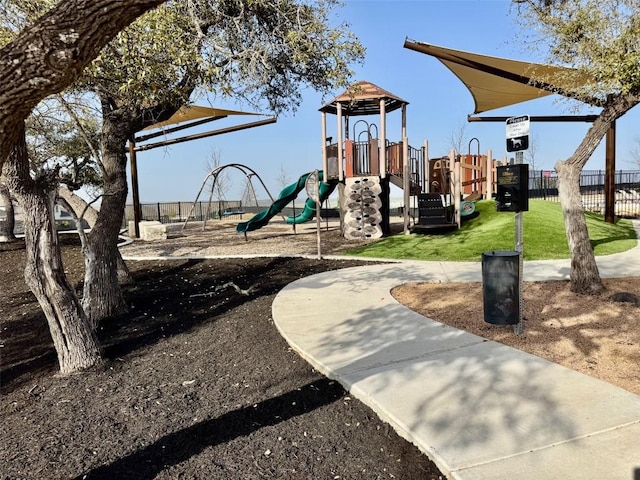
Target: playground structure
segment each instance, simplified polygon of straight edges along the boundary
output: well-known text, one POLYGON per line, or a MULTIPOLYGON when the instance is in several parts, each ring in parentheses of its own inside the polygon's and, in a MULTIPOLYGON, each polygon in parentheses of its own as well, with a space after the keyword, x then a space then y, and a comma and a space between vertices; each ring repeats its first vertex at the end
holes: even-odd
POLYGON ((207 219, 213 217, 222 218, 229 215, 240 215, 245 213, 242 209, 242 202, 239 210, 226 210, 226 203, 223 199, 224 195, 223 189, 219 181, 223 172, 228 168, 234 168, 240 171, 245 175, 246 181, 245 193, 242 198, 249 197, 254 199, 257 207, 257 198, 252 180, 253 177, 257 178, 273 204, 273 198, 260 176, 252 169, 245 165, 237 163, 233 163, 216 167, 206 175, 203 181, 189 212, 186 217, 182 229, 184 230, 187 225, 200 196, 208 182, 211 180, 210 190, 206 213, 203 220, 202 229, 205 230, 207 219), (218 208, 216 213, 211 211, 211 207, 214 194, 218 195, 217 204, 218 208))
MULTIPOLYGON (((243 202, 240 203, 240 209, 228 210, 224 208, 227 203, 224 199, 224 189, 220 184, 220 178, 225 169, 234 168, 242 172, 247 180, 243 199, 248 198, 254 199, 256 208, 259 209, 257 198, 253 184, 252 179, 257 178, 270 199, 271 204, 268 208, 261 211, 247 221, 238 223, 235 231, 245 234, 263 227, 275 216, 279 214, 287 205, 295 200, 300 192, 305 189, 305 184, 310 173, 304 174, 294 183, 284 188, 275 200, 258 174, 248 166, 236 163, 216 167, 207 174, 204 179, 193 203, 185 219, 182 229, 185 229, 202 193, 210 180, 209 197, 202 227, 204 231, 208 217, 221 219, 226 216, 234 216, 246 213, 243 209, 243 202), (217 195, 216 205, 218 209, 212 212, 213 196, 217 195)), ((294 225, 304 223, 313 219, 316 214, 316 202, 309 198, 305 202, 301 212, 292 216, 283 216, 285 223, 294 225)), ((319 198, 321 204, 334 192, 335 184, 330 184, 323 182, 323 172, 318 172, 319 188, 319 198)))
MULTIPOLYGON (((465 156, 451 150, 448 156, 428 159, 428 144, 425 140, 420 148, 410 147, 406 132, 406 101, 369 82, 359 81, 355 89, 345 91, 321 108, 323 152, 322 163, 323 169, 319 173, 319 203, 323 202, 338 188, 342 235, 347 239, 378 238, 390 233, 390 189, 392 184, 403 190, 404 198, 402 212, 405 233, 413 232, 420 233, 459 228, 463 217, 474 214, 476 199, 491 198, 495 174, 495 165, 490 149, 486 155, 481 155, 479 141, 474 138, 469 143, 469 151, 465 156), (401 109, 401 141, 392 141, 387 138, 387 114, 401 109), (337 141, 327 134, 327 113, 335 114, 337 118, 337 141), (477 143, 477 153, 471 154, 471 148, 474 139, 477 143), (377 116, 379 126, 370 119, 377 116), (351 124, 352 117, 369 117, 359 118, 351 124), (410 208, 412 198, 415 206, 410 208)), ((215 169, 207 175, 193 204, 195 206, 208 180, 212 179, 207 214, 207 218, 219 176, 225 168, 235 167, 244 173, 255 198, 251 177, 258 177, 272 204, 248 220, 237 224, 237 233, 246 233, 264 227, 303 191, 309 174, 304 174, 294 183, 284 188, 275 201, 255 171, 242 164, 230 164, 215 169)), ((316 202, 308 197, 300 214, 282 218, 289 224, 294 225, 312 220, 316 213, 316 202)), ((219 211, 217 216, 221 219, 225 212, 219 211)))
MULTIPOLYGON (((485 157, 479 153, 463 155, 453 152, 442 158, 428 160, 428 142, 420 148, 409 147, 406 132, 406 101, 366 81, 360 81, 355 88, 349 89, 321 108, 322 126, 323 169, 326 174, 326 182, 334 188, 339 185, 342 228, 344 235, 350 238, 377 237, 389 232, 389 203, 390 183, 404 190, 404 230, 408 233, 410 217, 414 222, 413 231, 460 227, 462 217, 473 214, 475 199, 491 198, 495 177, 496 164, 491 157, 491 150, 485 157), (387 114, 402 108, 401 140, 397 142, 387 140, 387 114), (338 143, 332 143, 333 137, 327 137, 326 112, 338 115, 338 143), (362 119, 353 124, 353 138, 349 138, 349 118, 363 115, 379 115, 379 126, 362 119), (409 206, 411 197, 418 202, 418 223, 409 206), (358 133, 357 128, 360 123, 365 124, 358 133)), ((555 76, 560 71, 559 80, 572 77, 561 73, 572 69, 492 57, 455 50, 406 39, 403 47, 436 57, 466 85, 474 100, 475 114, 563 91, 553 84, 533 85, 530 76, 532 65, 555 76)), ((209 117, 189 124, 134 138, 129 145, 132 181, 135 236, 139 236, 138 225, 142 217, 137 183, 136 152, 193 139, 274 123, 275 118, 147 145, 135 145, 155 137, 231 115, 257 115, 253 113, 197 107, 184 107, 169 120, 148 128, 171 125, 181 121, 209 117)), ((615 183, 615 123, 607 130, 606 153, 606 179, 604 183, 604 215, 607 222, 614 223, 616 198, 615 183)), ((594 122, 598 115, 531 117, 532 121, 563 121, 594 122)), ((468 117, 468 121, 505 122, 505 117, 468 117)), ((297 221, 286 219, 294 224, 305 221, 306 215, 297 221)))
POLYGON ((345 91, 320 109, 322 118, 323 166, 325 181, 337 184, 340 197, 343 236, 350 239, 377 238, 389 233, 390 206, 389 197, 391 183, 404 192, 404 231, 409 233, 411 196, 417 201, 418 223, 414 220, 413 231, 420 232, 461 227, 461 217, 471 215, 475 209, 474 200, 491 197, 494 164, 490 150, 486 155, 478 154, 459 155, 452 151, 449 156, 428 160, 428 142, 418 149, 409 145, 406 130, 406 101, 370 82, 360 81, 355 88, 345 91), (387 114, 401 109, 401 141, 390 141, 387 136, 387 114), (327 113, 337 116, 337 143, 327 134, 327 113), (351 125, 351 117, 378 116, 379 126, 360 118, 351 125))

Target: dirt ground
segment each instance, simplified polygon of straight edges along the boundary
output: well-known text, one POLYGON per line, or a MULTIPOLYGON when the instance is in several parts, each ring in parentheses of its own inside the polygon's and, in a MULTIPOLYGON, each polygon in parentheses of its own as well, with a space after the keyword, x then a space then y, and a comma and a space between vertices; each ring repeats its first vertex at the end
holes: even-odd
MULTIPOLYGON (((43 314, 22 280, 24 245, 20 242, 0 245, 0 418, 4 429, 0 441, 0 479, 123 478, 247 479, 268 478, 299 479, 436 479, 441 475, 428 459, 335 383, 321 376, 289 349, 272 324, 271 304, 276 293, 292 280, 322 271, 356 265, 358 261, 317 260, 316 227, 299 227, 297 232, 276 223, 244 237, 233 233, 232 225, 198 226, 172 232, 166 241, 136 242, 121 249, 124 256, 270 254, 273 258, 247 258, 127 261, 137 281, 125 290, 131 313, 105 322, 99 332, 107 361, 104 368, 67 377, 56 376, 56 361, 43 314), (289 258, 284 255, 307 255, 311 258, 289 258)), ((480 284, 415 284, 398 287, 393 293, 399 301, 431 318, 513 346, 640 393, 640 310, 635 304, 610 302, 607 296, 622 290, 640 295, 640 278, 606 281, 608 290, 603 296, 587 298, 570 293, 565 282, 525 284, 525 335, 515 336, 509 328, 484 323, 480 284)), ((63 236, 65 269, 78 289, 84 267, 75 237, 63 236)), ((331 226, 321 236, 322 255, 336 254, 352 246, 331 226)))
MULTIPOLYGON (((0 479, 299 479, 440 479, 440 472, 418 449, 401 438, 364 405, 351 397, 340 385, 321 376, 292 351, 278 333, 271 318, 271 305, 277 292, 296 278, 355 264, 351 261, 282 258, 151 261, 128 261, 137 282, 125 290, 131 313, 105 322, 99 332, 107 362, 103 368, 66 377, 56 375, 56 359, 43 313, 23 282, 24 243, 0 244, 0 479), (251 293, 244 295, 231 286, 224 287, 230 282, 251 293)), ((75 237, 63 235, 65 270, 79 289, 83 265, 75 237)))
MULTIPOLYGON (((121 251, 124 256, 142 257, 157 256, 210 256, 217 255, 226 256, 249 255, 306 255, 318 257, 318 234, 316 222, 311 222, 294 227, 287 224, 281 219, 277 218, 270 221, 268 225, 258 230, 248 232, 246 236, 236 233, 236 225, 239 220, 230 219, 209 221, 204 225, 200 222, 189 222, 183 229, 183 224, 173 224, 168 227, 167 240, 161 241, 138 241, 122 247, 121 251)), ((320 255, 336 254, 363 244, 370 240, 348 241, 340 235, 339 220, 321 221, 320 242, 320 255)), ((401 225, 393 224, 393 230, 401 229, 401 225)), ((250 218, 246 214, 243 220, 250 218)))

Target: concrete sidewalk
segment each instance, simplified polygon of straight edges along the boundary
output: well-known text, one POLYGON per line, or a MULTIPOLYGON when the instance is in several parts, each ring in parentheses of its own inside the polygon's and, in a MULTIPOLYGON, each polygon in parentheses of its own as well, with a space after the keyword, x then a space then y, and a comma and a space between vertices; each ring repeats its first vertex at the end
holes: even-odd
MULTIPOLYGON (((338 381, 432 459, 449 478, 465 480, 640 479, 640 397, 620 388, 523 352, 429 320, 397 303, 390 294, 392 287, 408 282, 481 281, 481 263, 433 262, 404 262, 392 264, 357 267, 319 274, 296 281, 283 289, 273 302, 273 317, 278 329, 297 352, 323 374, 338 381)), ((602 277, 638 276, 640 261, 640 246, 628 252, 599 258, 598 263, 602 277)), ((570 263, 566 261, 525 262, 524 280, 568 279, 570 263)))

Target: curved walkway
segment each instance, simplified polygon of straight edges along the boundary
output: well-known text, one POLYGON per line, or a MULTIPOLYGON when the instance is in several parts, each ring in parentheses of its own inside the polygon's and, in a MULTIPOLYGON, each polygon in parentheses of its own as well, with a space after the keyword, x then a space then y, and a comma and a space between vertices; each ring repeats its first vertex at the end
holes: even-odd
MULTIPOLYGON (((393 287, 408 282, 448 282, 481 281, 481 263, 435 262, 403 262, 391 264, 356 267, 319 274, 293 282, 277 294, 272 310, 276 326, 292 347, 319 371, 340 383, 431 458, 449 478, 465 480, 640 479, 640 397, 620 388, 523 352, 427 319, 396 302, 389 293, 393 287)), ((637 276, 640 272, 640 245, 627 252, 598 258, 601 277, 637 276)), ((570 267, 569 260, 524 262, 524 279, 528 281, 567 279, 570 267)))

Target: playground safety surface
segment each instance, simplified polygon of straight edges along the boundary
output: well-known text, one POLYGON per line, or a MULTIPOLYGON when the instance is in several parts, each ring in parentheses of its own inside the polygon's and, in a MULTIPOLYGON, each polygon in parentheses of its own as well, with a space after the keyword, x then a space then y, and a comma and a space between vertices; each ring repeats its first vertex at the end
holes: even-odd
MULTIPOLYGON (((146 257, 161 256, 223 256, 264 254, 269 255, 317 255, 317 225, 315 221, 299 225, 294 228, 279 219, 275 219, 261 229, 249 232, 245 235, 237 233, 235 227, 239 220, 226 219, 209 221, 203 226, 202 222, 189 222, 183 231, 182 225, 175 225, 169 231, 167 240, 147 241, 138 241, 122 247, 121 251, 124 256, 146 257)), ((321 255, 337 254, 371 240, 354 241, 346 239, 340 235, 338 219, 333 219, 326 221, 322 220, 320 229, 321 255)), ((396 222, 391 225, 394 231, 402 230, 402 226, 396 222)))

